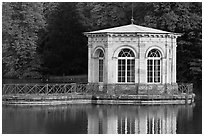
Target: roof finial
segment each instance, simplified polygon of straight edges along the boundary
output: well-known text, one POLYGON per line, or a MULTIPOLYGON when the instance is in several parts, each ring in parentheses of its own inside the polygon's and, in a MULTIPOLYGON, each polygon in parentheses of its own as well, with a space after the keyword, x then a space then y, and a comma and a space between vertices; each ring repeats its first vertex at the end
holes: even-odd
POLYGON ((131 24, 134 24, 133 11, 133 2, 132 4, 132 13, 131 24))
POLYGON ((134 24, 134 20, 132 16, 131 20, 131 24, 134 24))

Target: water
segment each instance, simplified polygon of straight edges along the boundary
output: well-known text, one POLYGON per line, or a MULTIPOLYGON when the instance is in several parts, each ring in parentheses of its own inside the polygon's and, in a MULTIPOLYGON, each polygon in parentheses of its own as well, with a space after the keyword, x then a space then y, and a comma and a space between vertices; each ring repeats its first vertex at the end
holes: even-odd
POLYGON ((89 104, 85 105, 72 105, 50 106, 2 106, 2 131, 4 134, 9 133, 9 134, 30 133, 34 134, 39 133, 44 134, 42 133, 50 134, 48 133, 57 134, 93 134, 107 133, 111 134, 148 133, 164 133, 173 134, 177 133, 181 134, 190 133, 202 133, 202 107, 199 103, 195 105, 174 105, 152 106, 145 106, 123 105, 93 105, 89 104))

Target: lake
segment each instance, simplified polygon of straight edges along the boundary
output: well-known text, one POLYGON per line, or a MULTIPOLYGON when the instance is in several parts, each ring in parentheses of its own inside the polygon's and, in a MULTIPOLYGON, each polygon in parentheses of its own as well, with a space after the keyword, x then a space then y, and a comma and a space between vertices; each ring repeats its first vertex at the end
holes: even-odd
POLYGON ((2 105, 2 134, 24 134, 26 133, 31 134, 35 134, 39 133, 44 134, 157 134, 161 133, 168 134, 181 134, 202 133, 202 107, 200 101, 192 105, 173 105, 151 106, 122 105, 109 105, 79 104, 71 105, 49 106, 8 106, 2 105))

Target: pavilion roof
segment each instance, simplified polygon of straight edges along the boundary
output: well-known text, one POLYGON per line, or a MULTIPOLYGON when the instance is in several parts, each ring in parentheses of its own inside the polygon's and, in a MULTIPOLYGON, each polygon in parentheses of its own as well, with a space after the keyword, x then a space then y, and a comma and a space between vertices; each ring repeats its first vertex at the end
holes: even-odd
POLYGON ((146 27, 133 24, 129 24, 131 25, 127 25, 116 27, 111 28, 107 29, 97 30, 98 31, 85 32, 85 34, 95 34, 110 33, 145 33, 160 34, 172 34, 172 32, 165 31, 157 29, 146 27))

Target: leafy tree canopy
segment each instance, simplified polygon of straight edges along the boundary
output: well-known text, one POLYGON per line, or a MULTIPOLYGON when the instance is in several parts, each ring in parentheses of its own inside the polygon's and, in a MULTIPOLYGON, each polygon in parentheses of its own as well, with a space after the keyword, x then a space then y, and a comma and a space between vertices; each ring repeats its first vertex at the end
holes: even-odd
POLYGON ((2 41, 3 52, 2 50, 3 56, 2 54, 3 60, 3 72, 4 76, 11 77, 16 77, 21 78, 29 76, 35 76, 36 71, 37 63, 33 64, 36 58, 36 50, 38 38, 38 32, 39 30, 44 28, 45 26, 45 20, 43 19, 42 12, 42 3, 3 3, 2 22, 2 28, 3 28, 2 32, 3 36, 2 41))

